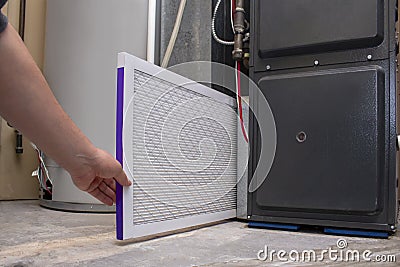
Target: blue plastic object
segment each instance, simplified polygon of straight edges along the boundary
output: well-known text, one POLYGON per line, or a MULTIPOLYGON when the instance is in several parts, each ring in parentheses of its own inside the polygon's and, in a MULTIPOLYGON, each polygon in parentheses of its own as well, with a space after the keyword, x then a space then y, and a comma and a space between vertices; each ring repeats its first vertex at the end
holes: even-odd
POLYGON ((339 229, 336 228, 324 228, 324 233, 329 234, 341 235, 352 236, 368 237, 383 238, 388 238, 390 233, 386 232, 371 231, 359 230, 339 229))
POLYGON ((301 226, 293 225, 282 224, 272 223, 254 222, 249 222, 248 225, 250 227, 263 228, 274 229, 287 230, 298 231, 300 227, 301 226))

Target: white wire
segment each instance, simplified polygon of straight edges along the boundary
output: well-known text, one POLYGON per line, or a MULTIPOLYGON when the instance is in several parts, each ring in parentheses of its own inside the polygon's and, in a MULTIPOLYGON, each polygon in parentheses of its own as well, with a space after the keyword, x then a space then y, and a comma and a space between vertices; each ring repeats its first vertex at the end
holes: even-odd
POLYGON ((43 169, 44 169, 46 175, 46 179, 49 180, 53 185, 53 183, 49 175, 49 173, 45 163, 44 162, 42 155, 42 153, 40 153, 40 160, 42 164, 43 169))
POLYGON ((171 36, 170 40, 163 59, 161 65, 161 67, 165 68, 167 67, 173 50, 177 37, 181 23, 186 3, 186 0, 181 0, 178 12, 173 30, 171 36))
POLYGON ((232 30, 234 35, 235 33, 235 29, 234 25, 233 12, 234 14, 233 10, 234 12, 233 7, 233 2, 232 0, 229 2, 231 2, 230 17, 232 30))
POLYGON ((215 27, 215 22, 217 13, 222 0, 218 0, 218 1, 214 10, 213 15, 212 21, 211 25, 213 38, 219 43, 225 45, 234 45, 234 41, 227 41, 220 39, 217 35, 215 27))
MULTIPOLYGON (((45 172, 45 175, 49 181, 53 184, 52 180, 50 178, 48 170, 45 163, 43 159, 42 153, 39 149, 35 144, 31 143, 32 147, 35 149, 38 154, 39 160, 39 175, 40 173, 40 168, 43 168, 45 172)), ((40 177, 42 181, 40 181, 43 186, 43 179, 40 177)))
MULTIPOLYGON (((41 162, 39 162, 39 166, 37 170, 36 169, 37 174, 34 174, 35 172, 32 173, 32 176, 37 176, 40 186, 40 188, 41 188, 45 189, 45 185, 43 184, 43 180, 41 172, 41 162)), ((40 159, 40 155, 39 150, 32 142, 31 144, 32 146, 38 154, 40 159)))

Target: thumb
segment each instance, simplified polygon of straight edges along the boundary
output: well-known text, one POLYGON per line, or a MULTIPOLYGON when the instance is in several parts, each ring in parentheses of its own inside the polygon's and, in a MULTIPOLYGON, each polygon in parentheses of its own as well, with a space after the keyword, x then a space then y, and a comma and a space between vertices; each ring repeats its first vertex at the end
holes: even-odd
POLYGON ((120 185, 125 186, 131 186, 132 184, 132 183, 128 178, 122 168, 118 163, 119 168, 115 175, 114 174, 114 178, 120 185))

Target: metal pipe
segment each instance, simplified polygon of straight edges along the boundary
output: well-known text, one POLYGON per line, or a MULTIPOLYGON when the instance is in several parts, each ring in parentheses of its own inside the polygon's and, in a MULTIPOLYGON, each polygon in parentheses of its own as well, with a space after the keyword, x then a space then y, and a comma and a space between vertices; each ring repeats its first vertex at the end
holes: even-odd
POLYGON ((147 43, 147 61, 154 64, 155 62, 155 53, 156 33, 157 12, 157 0, 149 0, 148 3, 148 25, 147 30, 148 34, 147 43))
POLYGON ((20 36, 23 41, 24 39, 25 28, 25 24, 26 6, 26 0, 20 0, 19 20, 19 29, 18 31, 20 36))
POLYGON ((248 70, 249 68, 250 53, 250 49, 249 42, 250 34, 247 32, 243 41, 243 64, 248 70))
MULTIPOLYGON (((19 23, 18 32, 22 40, 24 41, 25 25, 26 5, 26 0, 20 0, 19 20, 19 23)), ((23 137, 21 133, 17 130, 15 130, 16 134, 16 147, 15 147, 17 155, 18 154, 22 154, 23 152, 23 137)))
POLYGON ((22 134, 18 131, 16 131, 16 153, 18 154, 22 154, 23 152, 23 143, 22 139, 23 141, 22 134))
POLYGON ((22 154, 23 152, 23 138, 22 134, 9 123, 7 121, 7 125, 12 128, 14 128, 16 136, 16 143, 15 147, 17 155, 18 154, 22 154))
POLYGON ((237 61, 242 60, 243 56, 243 40, 245 32, 246 27, 245 24, 245 15, 244 4, 244 0, 236 0, 236 7, 234 13, 234 27, 235 33, 234 44, 234 48, 232 54, 234 60, 237 61))

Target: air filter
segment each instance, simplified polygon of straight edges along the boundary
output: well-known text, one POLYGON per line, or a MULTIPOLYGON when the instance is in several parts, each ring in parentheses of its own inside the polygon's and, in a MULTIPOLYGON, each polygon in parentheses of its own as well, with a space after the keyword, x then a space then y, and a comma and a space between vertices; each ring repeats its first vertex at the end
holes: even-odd
POLYGON ((237 145, 237 116, 235 112, 235 99, 164 69, 125 53, 120 53, 118 59, 117 118, 117 156, 129 178, 134 184, 130 187, 117 186, 117 239, 121 240, 158 234, 209 223, 236 217, 237 145))

